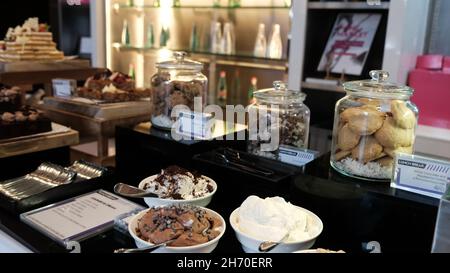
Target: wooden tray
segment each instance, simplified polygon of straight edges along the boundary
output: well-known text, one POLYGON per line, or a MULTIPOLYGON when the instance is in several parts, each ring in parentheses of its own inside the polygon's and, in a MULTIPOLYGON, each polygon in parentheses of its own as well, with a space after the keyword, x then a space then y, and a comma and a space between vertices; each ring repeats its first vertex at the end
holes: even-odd
POLYGON ((79 143, 79 136, 78 132, 62 126, 58 124, 53 124, 54 131, 51 132, 34 135, 6 140, 2 140, 0 143, 0 158, 4 158, 42 151, 67 146, 75 145, 79 143))

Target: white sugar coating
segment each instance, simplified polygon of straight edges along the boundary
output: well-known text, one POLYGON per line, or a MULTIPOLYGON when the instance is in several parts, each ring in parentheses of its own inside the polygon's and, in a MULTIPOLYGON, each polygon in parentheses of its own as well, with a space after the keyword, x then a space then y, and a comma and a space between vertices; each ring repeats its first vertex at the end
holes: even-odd
POLYGON ((360 176, 369 178, 382 179, 390 179, 392 175, 392 167, 384 167, 376 162, 370 162, 366 164, 363 164, 351 158, 347 158, 339 162, 335 163, 338 168, 348 173, 360 176))

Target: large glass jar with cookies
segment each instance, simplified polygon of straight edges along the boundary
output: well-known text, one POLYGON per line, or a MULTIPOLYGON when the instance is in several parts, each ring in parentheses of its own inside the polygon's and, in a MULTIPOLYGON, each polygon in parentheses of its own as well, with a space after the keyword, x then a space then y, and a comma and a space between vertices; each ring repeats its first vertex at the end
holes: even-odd
POLYGON ((388 181, 392 178, 395 153, 413 153, 418 116, 418 108, 409 100, 413 93, 413 89, 388 82, 389 73, 384 71, 370 71, 372 79, 362 81, 350 82, 343 84, 348 95, 337 103, 335 117, 331 161, 332 168, 345 175, 356 178, 374 181, 388 181))
MULTIPOLYGON (((206 104, 207 100, 207 94, 208 78, 202 73, 203 63, 193 61, 186 58, 187 53, 183 52, 174 52, 174 60, 157 63, 157 67, 158 71, 151 79, 152 105, 153 103, 152 125, 157 128, 170 130, 177 118, 172 116, 172 110, 179 105, 185 106, 194 112, 195 98, 201 98, 201 104, 199 108, 203 108, 206 104)), ((202 112, 202 109, 197 110, 202 112)))

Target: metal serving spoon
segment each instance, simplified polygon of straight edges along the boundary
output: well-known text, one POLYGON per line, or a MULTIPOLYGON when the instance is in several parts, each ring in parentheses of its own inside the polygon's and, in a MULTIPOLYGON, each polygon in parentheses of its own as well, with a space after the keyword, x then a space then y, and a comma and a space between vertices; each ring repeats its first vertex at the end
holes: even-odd
POLYGON ((148 192, 139 188, 128 185, 126 184, 120 183, 115 185, 114 190, 115 193, 125 197, 132 198, 145 198, 149 197, 158 198, 160 197, 156 194, 151 192, 148 192))
POLYGON ((289 233, 288 233, 279 241, 281 242, 272 242, 268 241, 264 242, 261 243, 258 250, 263 253, 268 252, 274 249, 278 246, 283 243, 283 241, 289 237, 289 233))
POLYGON ((145 248, 135 249, 123 249, 125 248, 119 249, 114 251, 114 253, 119 254, 123 254, 142 253, 150 253, 162 247, 165 247, 176 240, 177 239, 173 239, 166 242, 159 244, 151 246, 145 248))

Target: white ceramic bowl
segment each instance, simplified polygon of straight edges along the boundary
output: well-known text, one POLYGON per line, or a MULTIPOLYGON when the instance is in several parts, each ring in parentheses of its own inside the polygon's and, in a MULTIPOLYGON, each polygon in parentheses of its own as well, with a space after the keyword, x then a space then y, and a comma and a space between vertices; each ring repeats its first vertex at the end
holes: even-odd
MULTIPOLYGON (((168 247, 157 249, 152 253, 210 253, 215 250, 220 240, 225 233, 226 229, 226 223, 222 216, 215 212, 206 208, 199 208, 212 214, 218 218, 222 221, 222 230, 219 236, 213 240, 204 244, 194 246, 184 247, 168 247)), ((136 231, 138 224, 138 220, 142 218, 150 209, 141 212, 133 217, 130 222, 128 226, 128 230, 131 235, 135 241, 137 248, 144 248, 154 245, 143 240, 137 236, 136 231)))
MULTIPOLYGON (((271 253, 290 253, 298 251, 310 249, 314 244, 317 238, 319 237, 323 230, 323 224, 320 218, 313 213, 303 208, 297 207, 300 210, 307 214, 310 220, 312 221, 311 226, 313 227, 312 236, 306 240, 296 242, 286 243, 282 243, 274 249, 269 252, 271 253)), ((259 253, 259 245, 265 241, 254 238, 240 231, 238 227, 239 226, 238 219, 239 207, 231 214, 230 219, 230 223, 236 234, 238 240, 241 244, 243 249, 246 253, 259 253)))
MULTIPOLYGON (((144 200, 149 207, 156 207, 170 205, 182 205, 187 204, 202 207, 207 207, 210 203, 218 188, 216 182, 210 178, 205 176, 206 178, 210 180, 212 185, 214 189, 211 193, 208 194, 203 197, 197 198, 190 200, 177 200, 157 198, 144 198, 144 200)), ((146 184, 156 179, 159 175, 154 175, 143 180, 139 185, 139 189, 144 189, 146 184)))

